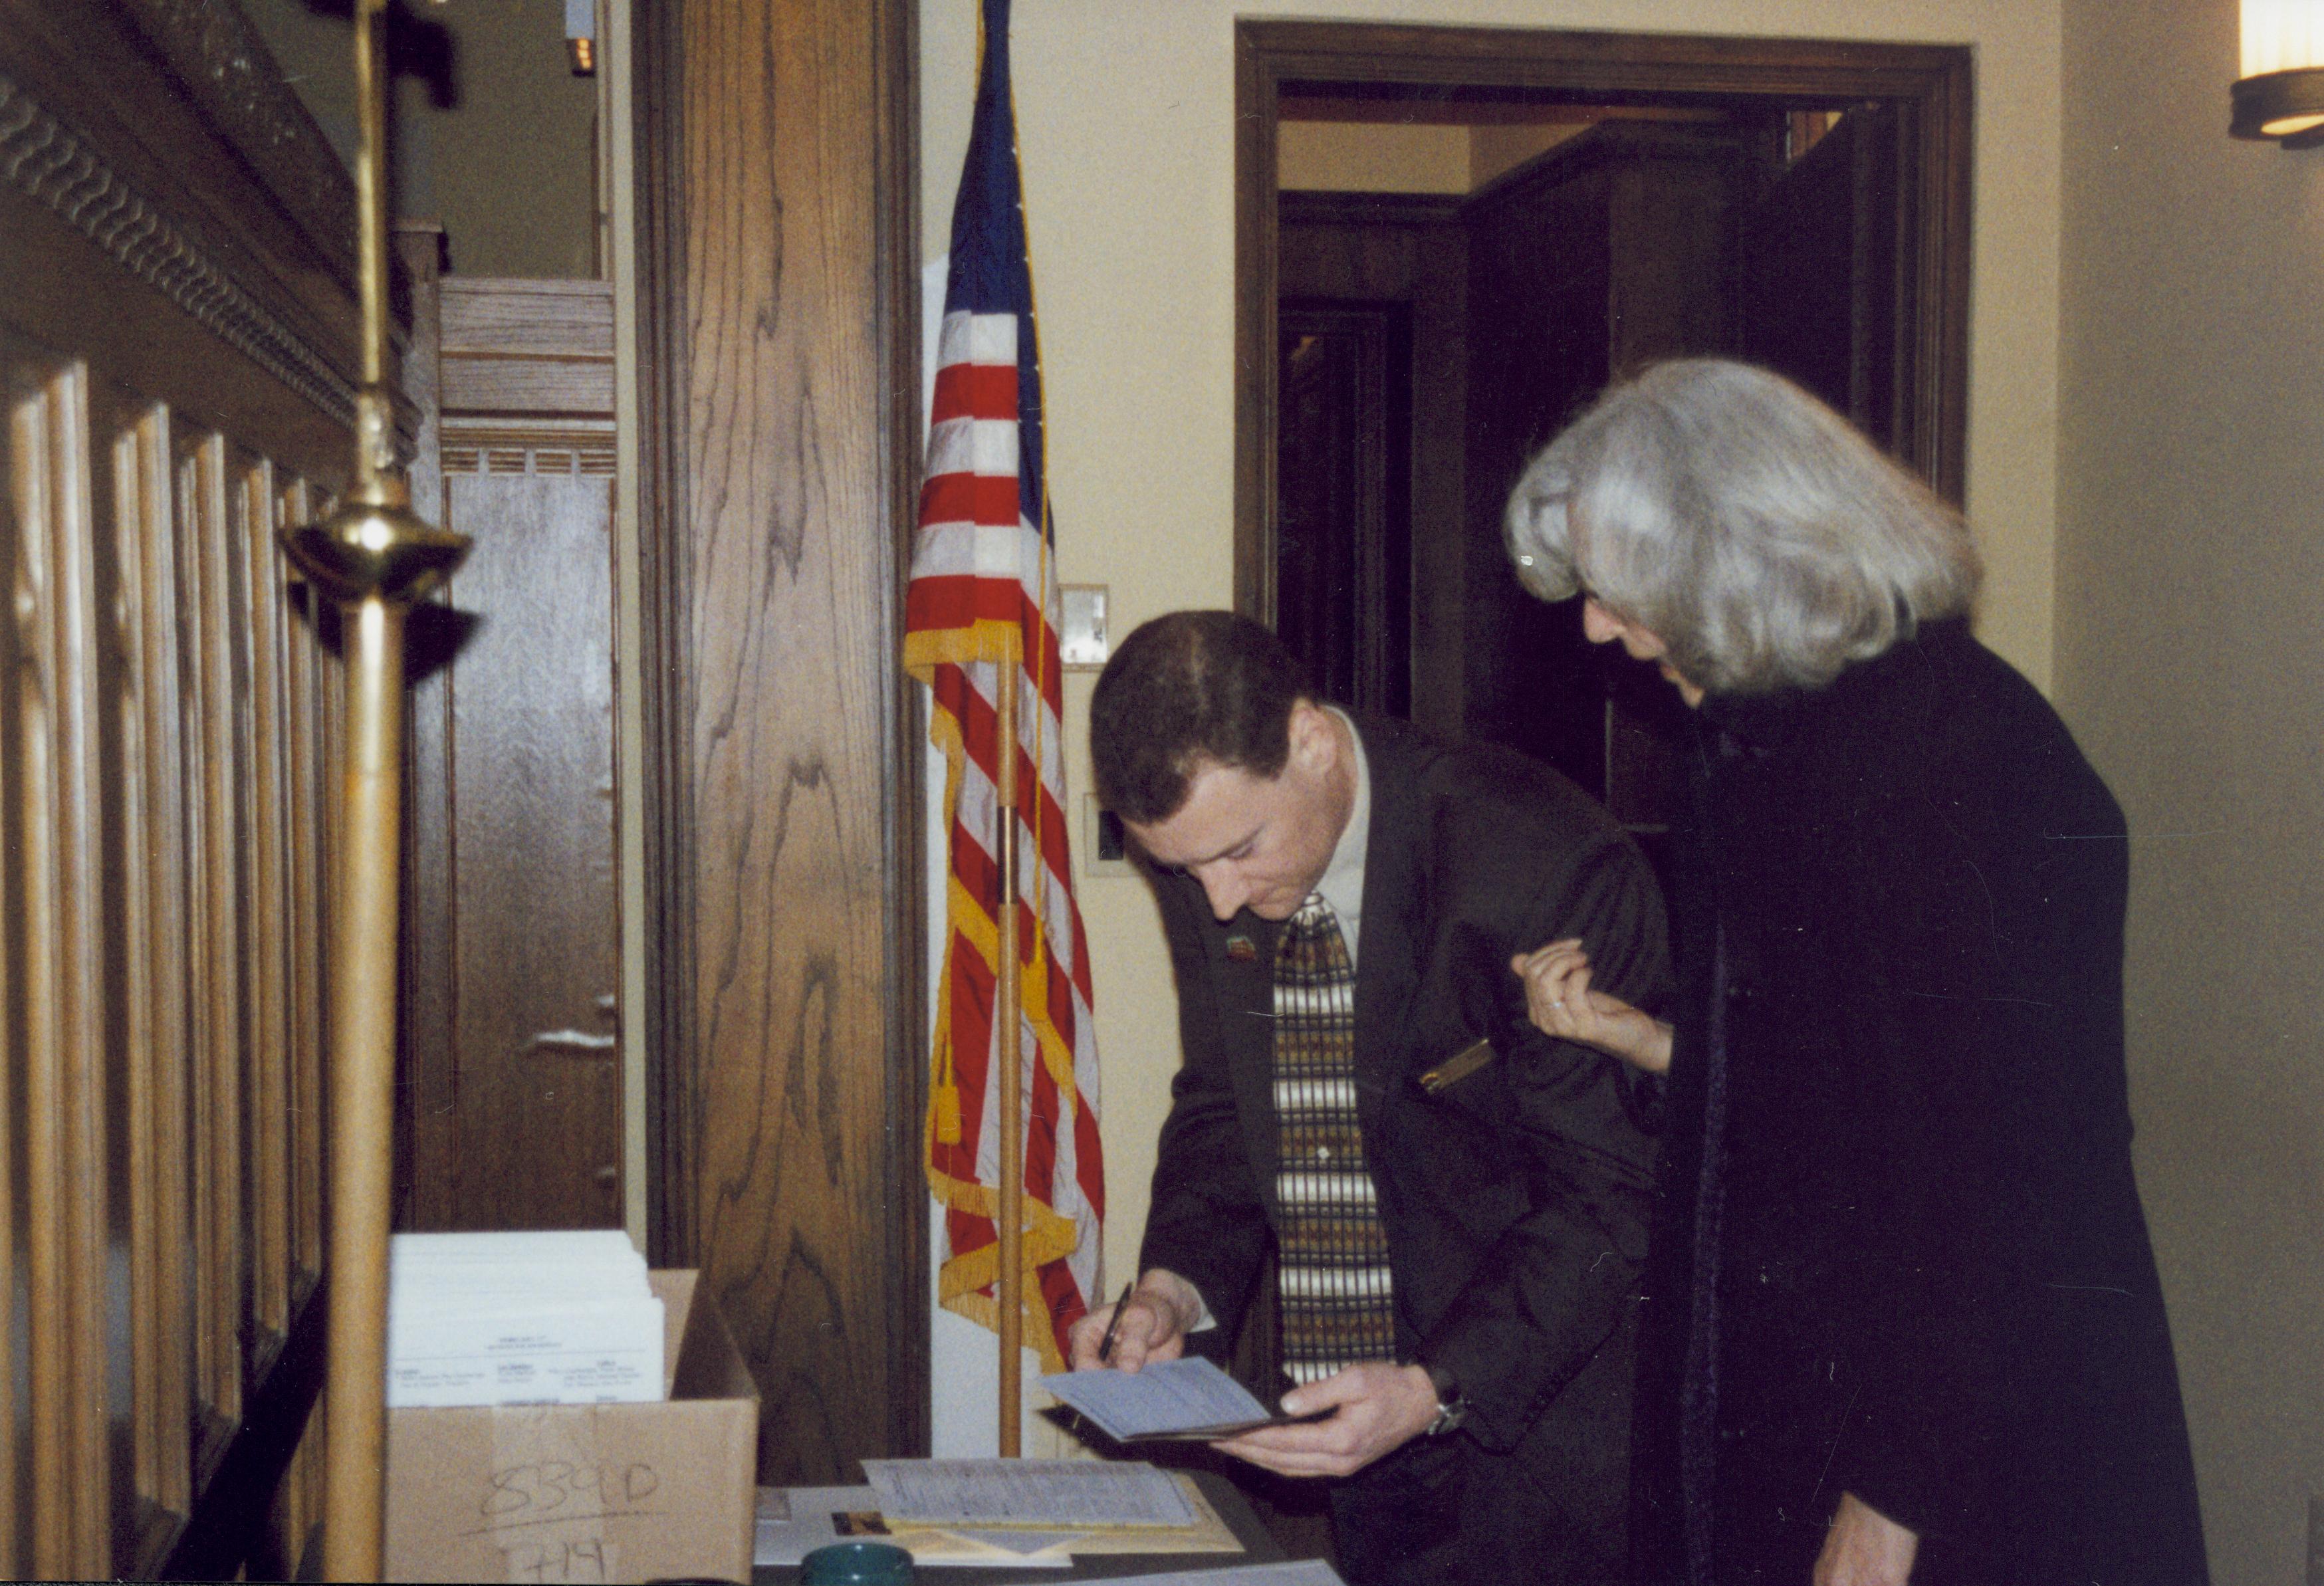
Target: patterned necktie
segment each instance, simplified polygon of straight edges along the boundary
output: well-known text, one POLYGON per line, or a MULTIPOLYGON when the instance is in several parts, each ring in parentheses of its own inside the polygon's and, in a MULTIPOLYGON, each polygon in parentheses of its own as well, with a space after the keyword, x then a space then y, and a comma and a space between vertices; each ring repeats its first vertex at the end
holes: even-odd
POLYGON ((1335 914, 1317 893, 1286 925, 1277 952, 1274 992, 1274 1099, 1277 1123, 1278 1280, 1283 1367, 1296 1384, 1315 1381, 1357 1361, 1395 1358, 1394 1320, 1387 1245, 1364 1154, 1354 1084, 1354 974, 1335 914))

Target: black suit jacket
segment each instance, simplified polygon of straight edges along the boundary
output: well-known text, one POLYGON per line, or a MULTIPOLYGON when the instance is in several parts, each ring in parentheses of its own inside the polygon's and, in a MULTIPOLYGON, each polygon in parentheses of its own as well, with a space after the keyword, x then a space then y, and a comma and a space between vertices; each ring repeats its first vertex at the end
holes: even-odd
MULTIPOLYGON (((1357 1102, 1388 1247, 1402 1353, 1451 1369, 1472 1405, 1467 1430, 1487 1451, 1511 1451, 1555 1418, 1560 1392, 1633 1317, 1636 1276, 1643 1257, 1654 1160, 1631 1077, 1613 1058, 1543 1037, 1527 1023, 1509 957, 1565 935, 1584 938, 1600 987, 1647 1008, 1664 1000, 1668 965, 1661 901, 1646 862, 1598 806, 1556 772, 1500 749, 1443 746, 1397 723, 1358 715, 1371 797, 1355 1004, 1357 1102), (1497 1061, 1433 1098, 1417 1076, 1480 1036, 1494 1041, 1497 1061)), ((1162 1137, 1141 1259, 1191 1279, 1230 1335, 1239 1323, 1272 1235, 1276 1126, 1270 1093, 1272 974, 1278 926, 1246 912, 1221 926, 1192 877, 1169 872, 1154 877, 1177 981, 1184 1062, 1162 1137)), ((1559 1444, 1627 1446, 1627 1384, 1568 1417, 1559 1444)))

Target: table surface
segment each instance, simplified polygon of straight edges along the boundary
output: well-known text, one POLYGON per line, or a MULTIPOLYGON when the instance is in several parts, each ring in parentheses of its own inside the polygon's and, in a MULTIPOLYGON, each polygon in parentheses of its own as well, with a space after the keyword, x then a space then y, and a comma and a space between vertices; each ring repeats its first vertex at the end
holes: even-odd
MULTIPOLYGON (((1199 1489, 1248 1551, 1239 1554, 1105 1554, 1078 1558, 1072 1569, 1037 1568, 1022 1569, 921 1564, 915 1571, 918 1581, 942 1582, 944 1586, 1036 1586, 1251 1563, 1282 1563, 1286 1557, 1246 1498, 1223 1475, 1207 1470, 1191 1472, 1199 1489)), ((757 1566, 752 1574, 754 1586, 798 1582, 800 1572, 797 1566, 757 1566)))

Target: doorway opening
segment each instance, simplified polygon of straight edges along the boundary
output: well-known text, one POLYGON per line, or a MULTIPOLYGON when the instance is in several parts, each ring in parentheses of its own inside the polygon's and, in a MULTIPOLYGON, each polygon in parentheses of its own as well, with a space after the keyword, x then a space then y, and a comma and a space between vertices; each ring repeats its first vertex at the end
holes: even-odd
POLYGON ((1609 380, 1661 357, 1717 353, 1769 364, 1809 387, 1956 503, 1964 487, 1972 60, 1968 47, 1249 20, 1238 24, 1237 606, 1281 632, 1323 694, 1453 736, 1502 742, 1558 765, 1656 849, 1675 789, 1669 689, 1604 662, 1582 639, 1576 603, 1544 607, 1518 587, 1501 552, 1500 510, 1524 462, 1609 380))

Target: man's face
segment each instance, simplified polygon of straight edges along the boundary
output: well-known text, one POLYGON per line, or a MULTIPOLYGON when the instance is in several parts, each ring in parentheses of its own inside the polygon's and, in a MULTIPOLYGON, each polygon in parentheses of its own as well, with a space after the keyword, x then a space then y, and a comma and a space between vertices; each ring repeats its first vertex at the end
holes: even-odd
POLYGON ((1204 890, 1216 918, 1227 922, 1246 906, 1264 919, 1283 920, 1296 912, 1325 871, 1353 804, 1353 771, 1344 727, 1325 711, 1304 702, 1294 709, 1291 752, 1277 776, 1261 779, 1240 768, 1207 764, 1192 779, 1187 799, 1176 814, 1154 824, 1123 823, 1152 862, 1193 874, 1204 890))

